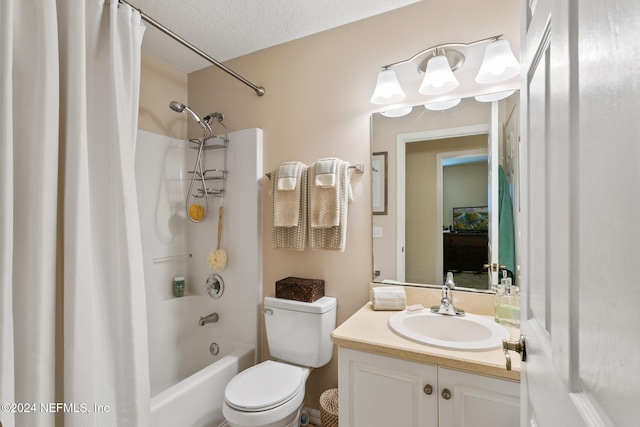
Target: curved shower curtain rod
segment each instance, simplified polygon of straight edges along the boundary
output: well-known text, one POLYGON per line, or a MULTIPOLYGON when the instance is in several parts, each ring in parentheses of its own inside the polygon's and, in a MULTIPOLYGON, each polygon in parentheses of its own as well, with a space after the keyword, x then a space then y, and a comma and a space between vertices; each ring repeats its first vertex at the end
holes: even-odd
MULTIPOLYGON (((253 89, 259 97, 260 96, 264 95, 265 91, 264 87, 256 85, 246 79, 224 65, 192 44, 187 41, 152 18, 147 15, 140 9, 135 7, 126 1, 124 0, 112 0, 119 3, 127 5, 140 13, 141 19, 150 24, 162 32, 196 53, 216 66, 227 73, 253 89)), ((105 3, 109 3, 111 0, 105 0, 105 3)))

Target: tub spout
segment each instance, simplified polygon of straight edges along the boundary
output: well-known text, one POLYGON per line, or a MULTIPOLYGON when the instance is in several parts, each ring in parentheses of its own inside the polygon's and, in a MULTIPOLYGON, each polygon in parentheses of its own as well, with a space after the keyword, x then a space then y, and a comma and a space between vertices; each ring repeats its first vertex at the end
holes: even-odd
POLYGON ((219 317, 217 313, 213 313, 203 317, 200 317, 198 324, 199 326, 203 326, 208 323, 218 322, 219 317))

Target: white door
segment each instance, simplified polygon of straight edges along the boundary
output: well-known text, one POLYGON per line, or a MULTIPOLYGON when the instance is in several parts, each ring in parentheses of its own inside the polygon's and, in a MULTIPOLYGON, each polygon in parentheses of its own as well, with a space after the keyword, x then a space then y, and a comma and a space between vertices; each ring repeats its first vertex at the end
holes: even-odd
POLYGON ((523 287, 522 331, 527 337, 528 360, 523 365, 521 426, 568 426, 635 425, 640 417, 640 309, 640 287, 634 273, 640 261, 640 229, 635 218, 640 214, 640 107, 638 99, 640 84, 640 2, 633 0, 521 0, 523 85, 521 93, 522 129, 521 187, 522 201, 519 247, 522 255, 521 280, 523 287))

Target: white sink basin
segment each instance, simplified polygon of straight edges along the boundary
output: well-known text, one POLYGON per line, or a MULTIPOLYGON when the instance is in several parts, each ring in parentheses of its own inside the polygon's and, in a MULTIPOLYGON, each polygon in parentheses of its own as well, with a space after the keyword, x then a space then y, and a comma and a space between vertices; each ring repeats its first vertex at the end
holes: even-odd
POLYGON ((486 318, 468 313, 463 316, 451 316, 432 313, 426 308, 418 312, 409 313, 405 311, 399 312, 391 316, 388 323, 391 330, 403 337, 428 345, 457 350, 484 350, 502 347, 502 339, 509 339, 509 333, 504 327, 486 318))

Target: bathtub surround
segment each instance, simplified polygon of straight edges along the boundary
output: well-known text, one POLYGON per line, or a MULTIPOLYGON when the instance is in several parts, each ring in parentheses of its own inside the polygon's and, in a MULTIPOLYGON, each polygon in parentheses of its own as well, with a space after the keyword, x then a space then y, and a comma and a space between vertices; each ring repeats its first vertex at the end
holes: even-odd
POLYGON ((1 402, 62 402, 70 406, 109 409, 87 413, 69 411, 24 413, 1 412, 0 418, 4 427, 65 425, 70 426, 149 426, 149 392, 146 314, 142 257, 134 172, 140 68, 140 46, 144 29, 137 14, 127 7, 104 6, 103 2, 27 2, 7 0, 0 5, 1 98, 0 111, 2 178, 0 182, 1 272, 0 325, 1 402))
MULTIPOLYGON (((152 426, 158 420, 167 418, 161 414, 172 413, 168 420, 181 416, 215 426, 222 422, 222 398, 226 382, 238 371, 254 364, 259 343, 259 309, 261 302, 261 240, 260 217, 262 166, 262 133, 260 129, 249 129, 229 133, 228 156, 223 237, 230 262, 219 274, 224 280, 224 292, 218 299, 211 298, 203 287, 212 272, 207 263, 207 257, 217 241, 217 215, 211 215, 201 223, 192 223, 186 218, 185 201, 190 177, 188 172, 193 166, 197 151, 189 148, 188 140, 171 138, 140 130, 136 155, 136 183, 139 201, 148 315, 150 378, 152 402, 152 426), (175 298, 171 289, 174 276, 185 276, 185 297, 175 298), (227 369, 230 355, 245 347, 250 354, 238 356, 242 364, 231 362, 236 368, 227 369), (199 326, 199 318, 217 312, 219 321, 199 326), (210 398, 193 397, 205 389, 210 398), (219 354, 211 354, 213 343, 219 354), (223 374, 209 375, 220 370, 223 374), (203 418, 192 418, 201 413, 203 418)), ((219 150, 204 151, 204 169, 221 168, 222 154, 219 150)), ((209 206, 215 212, 220 204, 221 199, 210 195, 209 206)))

